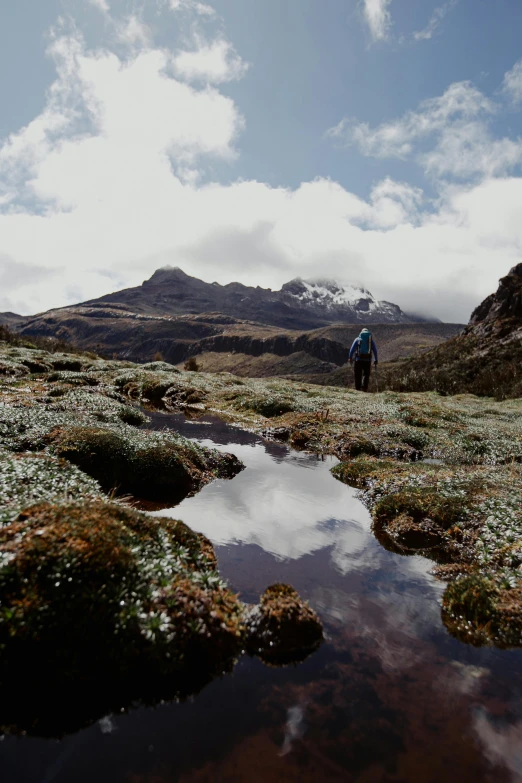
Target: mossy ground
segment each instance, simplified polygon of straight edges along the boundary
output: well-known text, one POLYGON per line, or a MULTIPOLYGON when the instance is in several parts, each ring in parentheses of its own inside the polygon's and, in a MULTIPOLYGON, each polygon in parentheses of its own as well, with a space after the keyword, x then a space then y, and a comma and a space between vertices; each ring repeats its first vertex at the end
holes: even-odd
POLYGON ((243 605, 218 576, 211 542, 175 520, 152 517, 117 504, 99 500, 88 503, 41 503, 25 508, 15 520, 0 529, 0 686, 2 697, 0 716, 5 725, 40 733, 54 733, 77 728, 120 704, 129 704, 134 698, 188 695, 213 677, 231 669, 242 648, 247 631, 243 605), (24 694, 13 683, 24 681, 24 694))
MULTIPOLYGON (((496 579, 497 573, 509 571, 511 581, 502 580, 503 599, 510 605, 518 600, 518 585, 522 585, 522 511, 522 400, 516 399, 501 402, 468 394, 449 396, 434 392, 362 394, 350 389, 322 387, 280 379, 238 379, 228 374, 181 373, 170 375, 171 385, 160 402, 166 409, 215 413, 241 426, 310 451, 336 454, 344 463, 335 473, 341 479, 360 486, 363 499, 368 503, 375 520, 375 532, 383 544, 402 554, 421 552, 437 561, 437 575, 454 581, 472 572, 496 579)), ((139 397, 142 370, 129 368, 125 372, 126 387, 139 397)), ((522 644, 522 635, 504 633, 503 639, 492 630, 490 642, 522 644)), ((446 623, 452 611, 448 591, 444 600, 446 623)))
MULTIPOLYGON (((384 545, 402 554, 421 553, 436 560, 438 575, 451 581, 444 596, 443 618, 450 631, 473 643, 522 644, 522 625, 519 621, 522 591, 522 399, 499 402, 470 395, 442 396, 434 392, 405 394, 390 392, 370 396, 350 389, 322 387, 277 379, 238 379, 226 373, 212 375, 171 370, 163 363, 147 367, 74 355, 68 367, 66 355, 47 355, 41 349, 0 347, 0 360, 26 369, 0 376, 0 447, 6 474, 27 470, 24 488, 11 490, 4 517, 7 527, 30 524, 23 516, 27 506, 47 501, 55 506, 84 498, 102 497, 111 484, 122 492, 144 491, 139 485, 141 469, 154 493, 162 493, 161 462, 170 465, 167 475, 175 475, 180 461, 196 487, 223 471, 233 473, 234 465, 168 432, 148 433, 143 427, 143 407, 217 415, 243 427, 315 452, 336 454, 343 462, 335 471, 336 477, 358 487, 374 518, 375 532, 384 545), (36 489, 34 460, 42 460, 41 481, 36 489)), ((187 572, 157 588, 155 615, 148 633, 159 662, 169 651, 162 629, 178 623, 176 634, 182 638, 221 598, 187 572)), ((289 612, 284 616, 268 597, 256 611, 247 613, 266 633, 255 641, 241 637, 268 661, 276 655, 271 648, 264 650, 263 639, 274 633, 281 643, 281 656, 297 654, 300 621, 304 636, 314 636, 314 624, 295 596, 284 594, 276 597, 289 612)), ((225 598, 223 606, 233 615, 233 598, 225 598)), ((200 570, 207 582, 220 577, 200 570)), ((157 563, 153 552, 143 562, 157 563)), ((10 553, 1 562, 9 569, 10 553)))
MULTIPOLYGON (((162 362, 144 368, 83 355, 47 354, 40 347, 0 345, 0 360, 7 369, 0 377, 0 728, 55 735, 75 730, 113 709, 131 705, 137 699, 151 703, 167 698, 181 698, 196 692, 214 677, 230 670, 245 647, 255 655, 264 645, 254 612, 226 587, 216 570, 216 558, 210 542, 178 521, 147 516, 114 499, 126 493, 146 499, 175 501, 217 476, 232 477, 243 467, 234 456, 198 446, 170 431, 147 431, 147 417, 137 403, 159 404, 170 389, 176 405, 201 404, 208 391, 194 388, 180 372, 162 362), (182 379, 175 389, 171 381, 182 379)), ((283 662, 309 654, 323 638, 320 621, 292 590, 292 600, 273 595, 270 610, 278 615, 278 628, 271 628, 271 662, 276 662, 279 646, 283 662)))

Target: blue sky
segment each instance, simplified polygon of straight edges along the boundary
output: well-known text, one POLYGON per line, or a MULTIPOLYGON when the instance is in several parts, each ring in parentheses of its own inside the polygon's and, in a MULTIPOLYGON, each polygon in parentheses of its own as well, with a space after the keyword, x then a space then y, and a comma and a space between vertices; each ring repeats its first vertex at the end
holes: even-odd
POLYGON ((467 320, 471 310, 522 255, 522 4, 515 0, 255 0, 53 0, 0 3, 0 310, 29 313, 67 304, 143 281, 159 266, 171 263, 207 280, 278 286, 292 277, 325 275, 368 286, 377 296, 395 301, 406 309, 428 311, 446 320, 467 320))

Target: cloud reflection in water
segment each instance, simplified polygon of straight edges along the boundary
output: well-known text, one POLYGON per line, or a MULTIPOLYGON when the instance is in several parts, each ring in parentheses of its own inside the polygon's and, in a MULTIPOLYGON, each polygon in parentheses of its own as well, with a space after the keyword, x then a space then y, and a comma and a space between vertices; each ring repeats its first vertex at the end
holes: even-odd
MULTIPOLYGON (((181 519, 192 528, 205 534, 217 545, 237 543, 256 544, 279 559, 296 559, 327 547, 333 547, 333 560, 343 574, 350 569, 350 559, 366 547, 371 519, 369 513, 355 495, 355 491, 330 476, 329 469, 338 462, 334 457, 319 458, 314 455, 291 452, 285 459, 275 458, 261 445, 237 445, 221 447, 222 451, 231 451, 245 463, 247 469, 230 481, 218 480, 207 486, 195 496, 186 499, 177 507, 155 513, 181 519)), ((203 445, 215 447, 214 443, 204 440, 203 445)))

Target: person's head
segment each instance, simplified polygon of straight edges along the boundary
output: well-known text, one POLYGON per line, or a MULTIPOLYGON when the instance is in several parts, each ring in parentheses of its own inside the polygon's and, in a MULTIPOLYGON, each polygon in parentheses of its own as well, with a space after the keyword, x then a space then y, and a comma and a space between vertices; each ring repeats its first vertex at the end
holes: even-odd
POLYGON ((369 333, 369 329, 367 328, 363 328, 361 331, 360 336, 362 336, 369 333))

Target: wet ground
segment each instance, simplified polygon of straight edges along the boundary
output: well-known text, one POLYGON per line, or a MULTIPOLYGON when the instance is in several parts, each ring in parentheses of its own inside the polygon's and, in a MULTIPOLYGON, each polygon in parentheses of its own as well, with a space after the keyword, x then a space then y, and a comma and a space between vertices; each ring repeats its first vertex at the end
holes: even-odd
POLYGON ((312 456, 270 443, 216 420, 187 421, 182 416, 153 415, 153 427, 173 426, 184 434, 238 455, 248 468, 231 481, 218 480, 173 509, 156 512, 181 519, 214 541, 221 573, 245 600, 257 601, 261 590, 274 581, 290 582, 321 615, 328 638, 319 651, 301 665, 278 669, 265 667, 259 660, 243 658, 232 675, 214 682, 192 701, 106 717, 95 725, 61 741, 6 737, 0 744, 0 780, 4 783, 186 783, 211 781, 231 783, 353 781, 364 783, 467 783, 522 781, 522 652, 469 648, 448 635, 440 619, 440 599, 444 586, 429 574, 431 564, 422 558, 394 555, 383 549, 371 534, 369 514, 350 488, 336 481, 329 472, 336 459, 312 456))

